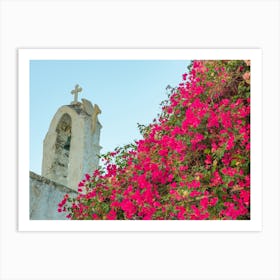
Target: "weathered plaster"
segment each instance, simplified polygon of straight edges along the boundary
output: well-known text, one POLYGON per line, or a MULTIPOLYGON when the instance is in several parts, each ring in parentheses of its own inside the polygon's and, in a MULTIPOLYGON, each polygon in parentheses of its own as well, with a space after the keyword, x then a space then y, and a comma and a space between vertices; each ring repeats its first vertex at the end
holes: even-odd
POLYGON ((66 220, 66 215, 64 211, 60 213, 57 211, 58 207, 58 203, 62 200, 65 194, 68 193, 70 197, 75 197, 78 193, 62 185, 52 181, 44 177, 37 175, 36 173, 30 172, 30 220, 66 220))
POLYGON ((79 182, 84 178, 84 173, 92 174, 94 170, 98 167, 101 147, 99 144, 100 140, 100 131, 102 127, 97 117, 97 115, 102 112, 96 104, 93 108, 91 116, 90 114, 91 110, 85 110, 85 105, 90 106, 91 102, 85 99, 84 104, 78 102, 74 104, 62 106, 57 112, 53 118, 46 136, 44 140, 42 171, 42 176, 75 190, 77 190, 79 182), (63 148, 69 136, 71 137, 69 151, 63 148))

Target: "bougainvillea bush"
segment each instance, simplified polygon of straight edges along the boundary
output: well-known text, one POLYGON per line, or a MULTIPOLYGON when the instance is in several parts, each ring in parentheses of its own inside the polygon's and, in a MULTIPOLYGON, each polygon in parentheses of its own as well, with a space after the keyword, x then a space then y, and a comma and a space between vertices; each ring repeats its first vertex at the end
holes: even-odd
POLYGON ((148 126, 138 126, 144 138, 124 147, 117 147, 115 151, 102 156, 103 166, 90 175, 86 174, 84 180, 79 183, 78 194, 76 198, 71 198, 66 195, 59 204, 58 212, 64 212, 69 219, 140 220, 205 220, 221 220, 250 219, 250 61, 225 60, 199 61, 195 60, 190 64, 188 73, 182 75, 182 83, 168 92, 168 99, 162 103, 162 113, 148 126))

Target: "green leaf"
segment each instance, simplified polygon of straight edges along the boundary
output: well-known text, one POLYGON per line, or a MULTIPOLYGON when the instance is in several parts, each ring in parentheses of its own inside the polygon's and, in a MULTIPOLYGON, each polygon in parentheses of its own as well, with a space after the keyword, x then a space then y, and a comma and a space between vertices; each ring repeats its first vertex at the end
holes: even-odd
POLYGON ((211 150, 208 148, 204 150, 205 155, 206 154, 210 154, 211 150))

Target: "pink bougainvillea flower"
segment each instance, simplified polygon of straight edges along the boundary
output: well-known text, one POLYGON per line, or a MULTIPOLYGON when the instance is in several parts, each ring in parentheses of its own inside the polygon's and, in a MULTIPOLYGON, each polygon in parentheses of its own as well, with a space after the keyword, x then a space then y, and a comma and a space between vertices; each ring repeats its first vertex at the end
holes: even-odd
POLYGON ((190 71, 182 75, 182 82, 168 94, 168 99, 162 103, 162 112, 151 124, 143 128, 142 138, 131 145, 119 147, 114 151, 102 156, 103 165, 91 175, 86 173, 85 179, 78 184, 78 195, 74 198, 65 196, 58 205, 58 212, 64 212, 69 219, 102 219, 113 220, 118 219, 141 220, 189 219, 194 220, 217 219, 250 219, 250 160, 250 75, 250 61, 226 60, 194 60, 190 67, 190 71))

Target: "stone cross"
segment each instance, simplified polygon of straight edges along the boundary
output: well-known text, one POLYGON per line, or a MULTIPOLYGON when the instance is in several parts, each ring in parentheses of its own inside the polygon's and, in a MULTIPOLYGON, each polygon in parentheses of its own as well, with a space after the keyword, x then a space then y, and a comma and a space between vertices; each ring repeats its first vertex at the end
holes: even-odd
POLYGON ((78 101, 78 92, 79 94, 82 90, 82 88, 77 84, 73 90, 72 89, 71 94, 75 95, 74 96, 74 102, 71 103, 76 104, 78 101))

